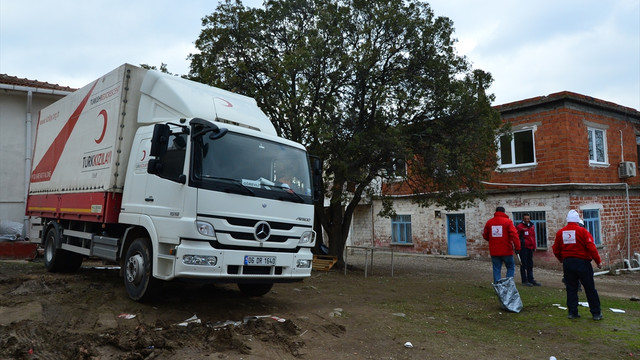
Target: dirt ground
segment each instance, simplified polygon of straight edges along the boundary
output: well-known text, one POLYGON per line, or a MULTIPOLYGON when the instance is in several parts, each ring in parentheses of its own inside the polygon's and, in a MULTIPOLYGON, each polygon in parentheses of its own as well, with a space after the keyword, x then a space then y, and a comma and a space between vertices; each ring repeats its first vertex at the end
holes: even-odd
MULTIPOLYGON (((312 277, 300 283, 276 284, 270 294, 255 298, 244 297, 233 284, 202 284, 168 283, 153 303, 137 303, 129 299, 116 269, 103 267, 98 261, 85 261, 81 270, 73 274, 47 274, 41 261, 0 261, 0 359, 395 359, 483 359, 506 358, 531 359, 570 359, 572 354, 579 354, 583 358, 610 358, 639 356, 640 349, 619 349, 605 357, 609 345, 574 343, 563 338, 563 326, 572 326, 564 311, 554 307, 526 306, 535 302, 536 290, 556 296, 564 306, 564 292, 559 271, 535 269, 536 278, 544 285, 540 288, 524 288, 518 285, 526 308, 519 314, 506 313, 499 307, 491 286, 491 266, 489 261, 449 259, 429 256, 394 256, 393 277, 388 255, 376 255, 374 266, 364 277, 364 255, 355 253, 348 257, 351 266, 345 274, 342 270, 314 271, 312 277), (495 338, 489 325, 484 335, 483 325, 501 323, 523 332, 517 345, 513 339, 495 338), (561 325, 554 328, 532 324, 516 324, 520 315, 534 320, 537 312, 546 317, 556 317, 561 325)), ((605 320, 595 323, 587 317, 588 311, 582 310, 581 326, 602 326, 616 330, 615 316, 634 316, 636 324, 639 318, 640 275, 640 271, 615 276, 598 276, 595 284, 604 303, 629 304, 626 315, 605 312, 605 320)))

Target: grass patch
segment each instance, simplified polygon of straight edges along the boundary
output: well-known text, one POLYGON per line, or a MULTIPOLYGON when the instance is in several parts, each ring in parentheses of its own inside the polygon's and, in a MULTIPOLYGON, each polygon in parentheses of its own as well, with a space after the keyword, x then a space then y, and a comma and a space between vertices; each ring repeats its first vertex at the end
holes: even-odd
MULTIPOLYGON (((468 344, 490 352, 493 347, 505 341, 511 342, 523 351, 537 353, 545 349, 551 354, 561 355, 564 348, 571 353, 578 351, 588 356, 603 356, 607 358, 623 358, 640 352, 640 303, 617 298, 600 297, 604 320, 594 322, 587 307, 579 307, 582 318, 574 320, 567 319, 567 310, 559 309, 555 304, 566 305, 566 294, 564 289, 539 287, 519 289, 524 306, 523 310, 516 314, 501 310, 497 297, 492 287, 463 281, 448 281, 423 283, 414 279, 403 279, 389 284, 391 292, 404 294, 403 298, 394 298, 376 304, 382 314, 404 313, 405 317, 392 317, 389 324, 379 324, 378 330, 386 330, 392 337, 431 340, 438 337, 446 337, 460 343, 468 344), (396 287, 409 287, 417 290, 400 292, 396 287), (613 313, 609 308, 623 309, 626 313, 613 313)), ((579 294, 580 301, 586 301, 584 294, 579 294)))

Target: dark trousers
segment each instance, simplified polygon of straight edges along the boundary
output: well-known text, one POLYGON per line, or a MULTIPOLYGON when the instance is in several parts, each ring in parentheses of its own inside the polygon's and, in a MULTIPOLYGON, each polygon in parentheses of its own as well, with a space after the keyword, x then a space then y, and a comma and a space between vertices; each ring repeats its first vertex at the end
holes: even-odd
POLYGON ((522 247, 520 253, 520 258, 521 262, 520 271, 522 283, 534 283, 535 281, 533 275, 533 249, 530 249, 522 247))
POLYGON ((591 261, 577 258, 567 258, 563 260, 563 267, 567 297, 567 306, 569 314, 578 315, 578 293, 579 282, 584 287, 584 291, 588 301, 591 314, 596 315, 601 314, 601 309, 599 297, 594 282, 594 273, 591 261))

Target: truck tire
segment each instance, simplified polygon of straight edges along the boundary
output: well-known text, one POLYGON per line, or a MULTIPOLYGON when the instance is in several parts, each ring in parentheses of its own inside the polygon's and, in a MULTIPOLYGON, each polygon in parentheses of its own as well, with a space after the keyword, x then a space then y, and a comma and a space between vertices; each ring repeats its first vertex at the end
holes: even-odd
POLYGON ((64 269, 64 264, 66 259, 66 253, 61 249, 57 249, 58 237, 58 233, 57 229, 52 227, 47 232, 45 236, 44 243, 44 264, 47 271, 52 272, 62 272, 64 269))
POLYGON ((65 258, 64 266, 62 271, 71 273, 72 272, 77 272, 80 268, 84 259, 84 256, 80 254, 61 249, 60 251, 64 254, 65 258))
POLYGON ((126 290, 130 298, 136 301, 145 301, 152 298, 157 287, 157 280, 152 275, 152 254, 149 240, 145 238, 137 238, 128 249, 124 261, 124 281, 126 290))
POLYGON ((273 286, 273 283, 238 283, 237 285, 240 290, 245 296, 254 297, 261 296, 266 294, 270 291, 273 286))
POLYGON ((44 262, 46 269, 50 272, 66 272, 68 273, 75 272, 80 268, 84 258, 83 255, 57 248, 59 238, 57 229, 52 227, 48 231, 45 238, 44 247, 44 262))

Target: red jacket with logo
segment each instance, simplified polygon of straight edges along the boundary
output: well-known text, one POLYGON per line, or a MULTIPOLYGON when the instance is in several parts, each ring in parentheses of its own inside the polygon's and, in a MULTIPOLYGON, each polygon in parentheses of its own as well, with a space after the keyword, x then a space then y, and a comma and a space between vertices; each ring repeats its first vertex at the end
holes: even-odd
POLYGON ((592 236, 588 230, 575 223, 569 223, 557 232, 554 243, 552 247, 553 252, 556 257, 561 262, 566 258, 576 258, 595 261, 597 265, 601 265, 601 259, 600 257, 592 236))
POLYGON ((495 212, 494 217, 488 221, 485 225, 483 233, 483 238, 489 242, 489 250, 491 256, 506 256, 513 255, 513 249, 515 248, 516 252, 520 250, 520 242, 518 232, 512 222, 506 214, 502 212, 495 212))
POLYGON ((522 222, 515 227, 519 233, 520 239, 524 239, 524 248, 531 249, 535 250, 537 246, 536 241, 535 228, 535 224, 530 221, 528 225, 522 222))

